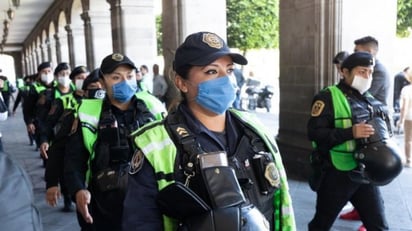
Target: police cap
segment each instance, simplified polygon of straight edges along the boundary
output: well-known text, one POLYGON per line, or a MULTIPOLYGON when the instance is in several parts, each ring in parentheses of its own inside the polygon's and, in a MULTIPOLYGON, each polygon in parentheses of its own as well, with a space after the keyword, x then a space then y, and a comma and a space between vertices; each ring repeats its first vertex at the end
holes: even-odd
POLYGON ((129 66, 134 69, 137 69, 134 63, 126 56, 122 54, 118 53, 113 53, 113 54, 106 56, 103 60, 100 66, 100 69, 101 73, 106 74, 112 73, 117 67, 121 65, 125 65, 129 66))
POLYGON ((184 43, 180 45, 177 49, 175 54, 175 58, 173 64, 173 68, 178 74, 182 75, 182 69, 188 66, 204 66, 209 64, 215 60, 223 56, 228 55, 232 58, 233 62, 243 65, 247 65, 247 59, 243 56, 236 53, 232 53, 227 45, 222 38, 215 34, 210 32, 200 32, 189 35, 185 40, 184 43))
POLYGON ((89 71, 86 66, 79 66, 75 67, 72 71, 69 76, 70 78, 71 79, 72 79, 76 76, 83 73, 88 73, 89 71))
POLYGON ((341 66, 341 70, 343 70, 343 68, 346 68, 350 70, 357 66, 362 66, 366 67, 375 65, 374 64, 374 60, 373 57, 370 53, 364 52, 355 52, 350 55, 342 62, 341 66))

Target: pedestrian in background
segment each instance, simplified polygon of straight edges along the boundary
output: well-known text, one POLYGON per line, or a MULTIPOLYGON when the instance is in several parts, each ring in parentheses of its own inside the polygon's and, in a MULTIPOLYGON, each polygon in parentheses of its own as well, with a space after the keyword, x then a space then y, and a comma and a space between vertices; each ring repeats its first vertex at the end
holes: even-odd
POLYGON ((350 54, 346 51, 339 51, 334 57, 332 61, 339 75, 340 79, 342 78, 341 75, 342 73, 341 68, 341 64, 349 55, 350 54))
POLYGON ((354 51, 358 51, 367 52, 371 54, 375 60, 375 63, 372 76, 372 83, 369 90, 368 90, 373 97, 381 102, 385 105, 387 105, 388 95, 389 95, 390 81, 391 79, 388 71, 385 66, 381 63, 377 57, 378 52, 379 48, 378 40, 371 36, 365 36, 354 41, 355 46, 354 51))
POLYGON ((233 105, 234 108, 239 110, 243 109, 241 107, 241 91, 243 86, 245 82, 245 78, 241 69, 237 68, 235 68, 233 72, 235 78, 236 88, 237 86, 236 93, 236 97, 234 102, 233 105))
MULTIPOLYGON (((402 88, 400 95, 400 116, 399 121, 397 125, 399 127, 403 127, 404 133, 404 141, 405 163, 405 167, 412 167, 412 139, 412 85, 409 84, 402 88)), ((409 83, 412 82, 412 75, 406 75, 406 78, 409 83)))
POLYGON ((153 92, 152 94, 157 97, 160 101, 165 102, 166 102, 166 100, 165 96, 168 89, 168 85, 163 75, 159 74, 159 65, 155 64, 153 66, 153 92))
MULTIPOLYGON (((394 83, 393 102, 394 113, 399 113, 400 111, 400 99, 401 91, 405 86, 410 84, 410 82, 411 81, 407 80, 412 78, 412 70, 409 66, 407 67, 406 67, 400 72, 395 75, 394 79, 394 83)), ((396 120, 395 123, 396 125, 396 120)))

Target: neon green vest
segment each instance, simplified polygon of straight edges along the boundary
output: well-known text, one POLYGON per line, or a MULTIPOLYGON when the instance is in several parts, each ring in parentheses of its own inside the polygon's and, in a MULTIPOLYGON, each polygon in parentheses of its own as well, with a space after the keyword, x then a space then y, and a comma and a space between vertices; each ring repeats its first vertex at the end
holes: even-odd
POLYGON ((17 78, 16 83, 18 89, 22 89, 23 88, 25 84, 23 79, 21 78, 17 78))
MULTIPOLYGON (((165 175, 172 174, 174 171, 175 161, 177 153, 177 148, 167 132, 163 122, 158 122, 155 124, 152 123, 145 126, 134 134, 134 141, 144 154, 146 158, 151 164, 155 171, 155 175, 165 175)), ((271 133, 265 133, 266 129, 257 119, 250 114, 234 110, 233 109, 232 113, 260 136, 270 150, 274 157, 276 166, 280 174, 281 187, 274 196, 275 217, 281 219, 275 219, 275 230, 290 231, 296 230, 294 215, 286 174, 282 162, 281 155, 274 150, 277 149, 276 144, 271 136, 265 135, 271 133)), ((175 230, 177 225, 176 221, 169 217, 163 215, 163 222, 164 230, 167 231, 175 230)), ((158 187, 159 191, 170 184, 175 180, 157 179, 158 187)))
POLYGON ((34 85, 33 86, 35 90, 38 94, 45 90, 46 88, 45 86, 36 82, 32 84, 34 85))
POLYGON ((137 92, 135 95, 137 98, 143 100, 146 104, 146 105, 150 112, 154 115, 156 120, 160 120, 164 118, 166 116, 167 112, 164 105, 162 103, 158 98, 146 91, 142 91, 144 90, 137 92))
MULTIPOLYGON (((86 179, 88 182, 91 178, 91 163, 95 156, 94 147, 97 137, 98 125, 102 109, 103 99, 83 99, 81 103, 78 108, 78 114, 81 124, 84 144, 90 155, 88 162, 88 169, 86 175, 86 179)), ((161 102, 158 99, 151 95, 144 94, 139 94, 140 92, 135 94, 136 98, 143 100, 151 113, 154 115, 156 120, 162 119, 166 112, 163 105, 160 103, 161 108, 159 108, 157 102, 161 102)))
MULTIPOLYGON (((352 127, 352 114, 350 106, 345 96, 341 90, 336 86, 327 87, 331 93, 334 111, 335 123, 335 128, 347 128, 352 127)), ((331 156, 331 160, 334 166, 339 170, 344 171, 348 171, 353 169, 357 167, 357 161, 353 158, 353 153, 356 147, 356 143, 355 140, 350 140, 342 143, 333 147, 330 151, 331 156)))
POLYGON ((5 80, 3 86, 4 87, 0 90, 3 92, 8 92, 9 90, 9 81, 7 80, 5 80))

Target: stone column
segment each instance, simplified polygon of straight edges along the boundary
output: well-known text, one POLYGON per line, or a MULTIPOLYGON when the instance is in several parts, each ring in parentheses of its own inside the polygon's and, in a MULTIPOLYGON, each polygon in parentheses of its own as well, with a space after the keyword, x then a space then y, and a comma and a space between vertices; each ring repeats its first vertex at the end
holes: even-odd
POLYGON ((39 64, 43 62, 43 60, 41 54, 42 51, 41 50, 40 45, 36 47, 34 53, 35 51, 36 63, 39 64))
POLYGON ((180 94, 174 86, 174 82, 172 80, 172 64, 176 48, 182 43, 188 34, 200 31, 208 31, 215 32, 225 39, 226 35, 226 1, 216 0, 205 1, 195 0, 162 0, 162 31, 164 66, 164 74, 170 86, 166 95, 167 99, 166 105, 169 106, 172 100, 177 98, 180 94), (211 16, 211 11, 213 12, 213 16, 211 16))
POLYGON ((84 12, 80 15, 84 23, 85 46, 86 50, 86 66, 92 70, 95 68, 94 57, 93 37, 91 23, 90 24, 90 19, 89 12, 84 12))
POLYGON ((217 34, 223 38, 226 38, 226 1, 218 0, 211 0, 207 1, 197 0, 181 0, 177 2, 178 20, 179 28, 178 32, 180 35, 180 43, 183 42, 184 38, 189 34, 200 31, 208 31, 213 32, 217 34))
POLYGON ((111 8, 112 31, 113 51, 123 53, 133 60, 137 65, 144 64, 151 66, 155 60, 157 47, 156 38, 154 4, 153 0, 143 0, 139 1, 131 0, 107 0, 110 4, 111 8))
MULTIPOLYGON (((121 1, 119 0, 107 0, 107 1, 110 5, 111 22, 112 40, 112 46, 113 52, 125 53, 124 52, 124 48, 123 29, 122 12, 121 1)), ((133 21, 136 22, 136 20, 133 21)))
POLYGON ((86 46, 85 42, 86 42, 84 31, 85 32, 83 25, 76 25, 76 28, 73 24, 72 28, 73 46, 72 50, 73 48, 74 63, 71 63, 72 67, 74 67, 80 65, 85 65, 87 64, 86 53, 86 46))
POLYGON ((55 45, 56 51, 56 63, 60 63, 62 59, 61 52, 61 47, 59 35, 57 34, 58 33, 54 34, 55 45))
POLYGON ((49 56, 49 59, 52 64, 52 65, 56 65, 57 61, 56 52, 56 46, 55 39, 50 39, 50 38, 48 39, 47 48, 49 56))
POLYGON ((74 44, 72 29, 70 25, 71 24, 68 24, 64 27, 67 33, 67 40, 68 48, 69 64, 72 66, 76 65, 75 64, 74 44))
POLYGON ((102 59, 113 52, 112 43, 112 37, 107 35, 109 35, 112 33, 111 31, 110 12, 106 11, 90 11, 82 13, 82 19, 84 20, 85 30, 86 45, 87 59, 87 65, 91 70, 100 66, 102 59))
POLYGON ((48 60, 47 47, 48 46, 44 43, 40 44, 39 48, 41 51, 41 59, 44 60, 48 60))

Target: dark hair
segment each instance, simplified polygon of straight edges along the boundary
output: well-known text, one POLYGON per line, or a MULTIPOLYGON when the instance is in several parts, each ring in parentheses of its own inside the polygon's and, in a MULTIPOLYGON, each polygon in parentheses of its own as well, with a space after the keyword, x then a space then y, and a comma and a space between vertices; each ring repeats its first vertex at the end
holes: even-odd
POLYGON ((370 36, 366 36, 361 38, 360 38, 354 41, 354 44, 357 45, 371 45, 377 48, 379 46, 378 42, 374 37, 370 36))
POLYGON ((141 68, 142 68, 146 70, 147 72, 149 70, 147 66, 145 65, 141 65, 140 69, 141 68))
POLYGON ((190 65, 189 64, 181 66, 177 71, 176 69, 176 73, 184 79, 188 79, 188 75, 190 70, 193 66, 194 65, 190 65))
POLYGON ((341 64, 343 61, 344 60, 349 56, 349 53, 346 51, 341 51, 335 55, 332 61, 333 61, 333 64, 341 64))
POLYGON ((403 72, 407 72, 410 68, 409 66, 404 68, 403 72))

